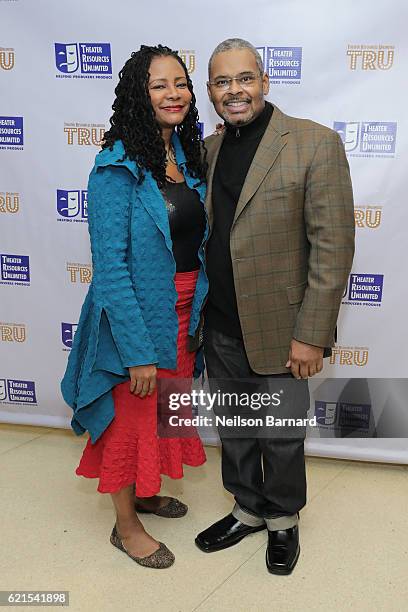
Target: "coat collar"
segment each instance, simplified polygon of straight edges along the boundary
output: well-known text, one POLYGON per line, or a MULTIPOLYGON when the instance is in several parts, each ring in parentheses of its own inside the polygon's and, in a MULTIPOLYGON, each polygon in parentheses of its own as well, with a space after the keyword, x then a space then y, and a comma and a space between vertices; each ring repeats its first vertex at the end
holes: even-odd
POLYGON ((116 140, 113 145, 112 149, 108 148, 104 149, 98 153, 95 159, 95 168, 110 166, 115 166, 126 167, 137 179, 137 164, 126 156, 124 146, 121 140, 116 140))
MULTIPOLYGON (((155 222, 159 230, 163 233, 166 245, 170 252, 172 252, 172 244, 167 211, 163 195, 159 188, 150 171, 144 170, 145 177, 143 182, 138 188, 140 191, 140 198, 144 207, 155 222)), ((125 154, 124 146, 121 140, 116 140, 111 151, 109 148, 103 150, 96 156, 95 163, 95 169, 108 166, 126 167, 132 174, 136 178, 138 178, 138 167, 136 162, 129 159, 125 154)), ((172 143, 174 147, 178 166, 182 169, 187 184, 191 189, 196 188, 203 206, 205 199, 206 188, 205 184, 197 185, 199 181, 191 176, 186 167, 186 158, 179 139, 178 135, 174 132, 172 136, 172 143)))
MULTIPOLYGON (((137 163, 126 156, 124 146, 122 140, 116 140, 113 145, 112 150, 108 148, 104 149, 97 154, 95 161, 95 168, 109 166, 120 166, 125 167, 138 179, 138 168, 137 163)), ((174 131, 172 137, 172 142, 175 151, 177 163, 179 167, 184 167, 186 164, 186 159, 179 137, 174 131)), ((146 176, 151 173, 145 171, 146 176)))

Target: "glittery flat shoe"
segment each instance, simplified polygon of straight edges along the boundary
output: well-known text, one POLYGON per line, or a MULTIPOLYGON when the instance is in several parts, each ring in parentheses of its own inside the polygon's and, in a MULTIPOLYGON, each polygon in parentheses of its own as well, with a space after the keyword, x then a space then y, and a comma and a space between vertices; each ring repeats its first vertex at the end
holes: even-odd
POLYGON ((157 569, 164 569, 173 565, 175 558, 174 554, 161 542, 159 542, 160 548, 147 557, 137 557, 128 552, 123 543, 118 533, 115 524, 110 537, 110 541, 113 545, 126 554, 137 563, 142 566, 157 569))
POLYGON ((166 505, 160 508, 156 511, 152 511, 141 508, 138 504, 138 502, 135 502, 135 509, 137 513, 155 514, 155 515, 166 518, 179 518, 185 516, 188 510, 188 506, 183 503, 179 500, 175 498, 171 497, 166 505))

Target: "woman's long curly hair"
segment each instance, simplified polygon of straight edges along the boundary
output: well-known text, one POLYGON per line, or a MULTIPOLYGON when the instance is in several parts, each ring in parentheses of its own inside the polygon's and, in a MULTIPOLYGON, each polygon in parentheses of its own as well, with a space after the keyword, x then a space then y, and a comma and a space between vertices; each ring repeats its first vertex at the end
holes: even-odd
POLYGON ((112 106, 114 112, 110 120, 111 128, 105 133, 102 148, 112 148, 115 141, 121 139, 125 149, 126 156, 138 164, 140 184, 144 179, 144 171, 150 171, 159 186, 164 187, 166 180, 166 152, 160 129, 151 102, 148 88, 150 64, 153 58, 170 56, 175 58, 183 68, 192 98, 188 113, 182 123, 175 128, 186 157, 186 164, 190 174, 201 182, 205 181, 206 167, 205 155, 202 159, 201 137, 198 125, 198 112, 192 84, 186 66, 176 52, 165 46, 150 46, 142 45, 139 51, 132 53, 119 74, 119 82, 115 90, 116 98, 112 106))

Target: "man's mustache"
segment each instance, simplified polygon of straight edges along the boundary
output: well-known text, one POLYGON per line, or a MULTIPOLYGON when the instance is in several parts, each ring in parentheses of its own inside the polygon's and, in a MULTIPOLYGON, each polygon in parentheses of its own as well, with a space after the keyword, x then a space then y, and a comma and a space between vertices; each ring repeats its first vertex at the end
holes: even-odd
POLYGON ((251 99, 245 98, 229 98, 229 99, 224 101, 224 104, 227 104, 233 102, 245 102, 250 103, 251 101, 251 99))

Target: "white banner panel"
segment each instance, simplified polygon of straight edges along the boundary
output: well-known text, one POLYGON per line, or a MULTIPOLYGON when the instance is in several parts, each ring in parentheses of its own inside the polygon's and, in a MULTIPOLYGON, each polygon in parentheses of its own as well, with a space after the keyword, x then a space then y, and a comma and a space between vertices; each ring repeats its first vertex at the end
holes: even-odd
MULTIPOLYGON (((325 378, 365 379, 368 387, 376 384, 374 379, 406 378, 408 370, 406 308, 408 289, 404 267, 408 213, 405 203, 403 151, 407 149, 406 76, 408 72, 406 0, 386 4, 369 1, 330 3, 323 0, 275 2, 205 1, 193 3, 181 0, 177 3, 92 0, 63 3, 50 0, 0 0, 0 420, 10 422, 69 427, 71 412, 60 397, 59 386, 77 324, 80 308, 92 276, 87 225, 87 179, 110 116, 118 73, 131 52, 143 44, 165 44, 180 51, 191 73, 205 135, 211 134, 218 119, 206 97, 207 63, 214 46, 227 37, 236 36, 248 39, 259 49, 271 81, 269 100, 291 115, 313 119, 340 132, 350 163, 355 194, 357 250, 340 315, 338 344, 315 386, 310 410, 321 418, 321 432, 313 432, 306 445, 309 453, 373 460, 408 462, 407 427, 403 417, 393 439, 395 428, 383 414, 381 426, 370 429, 377 438, 347 436, 341 396, 321 396, 325 378), (344 438, 327 439, 331 427, 336 438, 341 419, 344 438)), ((348 410, 363 411, 360 390, 347 395, 348 410)), ((402 418, 406 407, 395 382, 392 398, 402 418)), ((371 390, 370 399, 377 397, 381 390, 371 390)), ((374 419, 373 405, 364 403, 374 419)))

